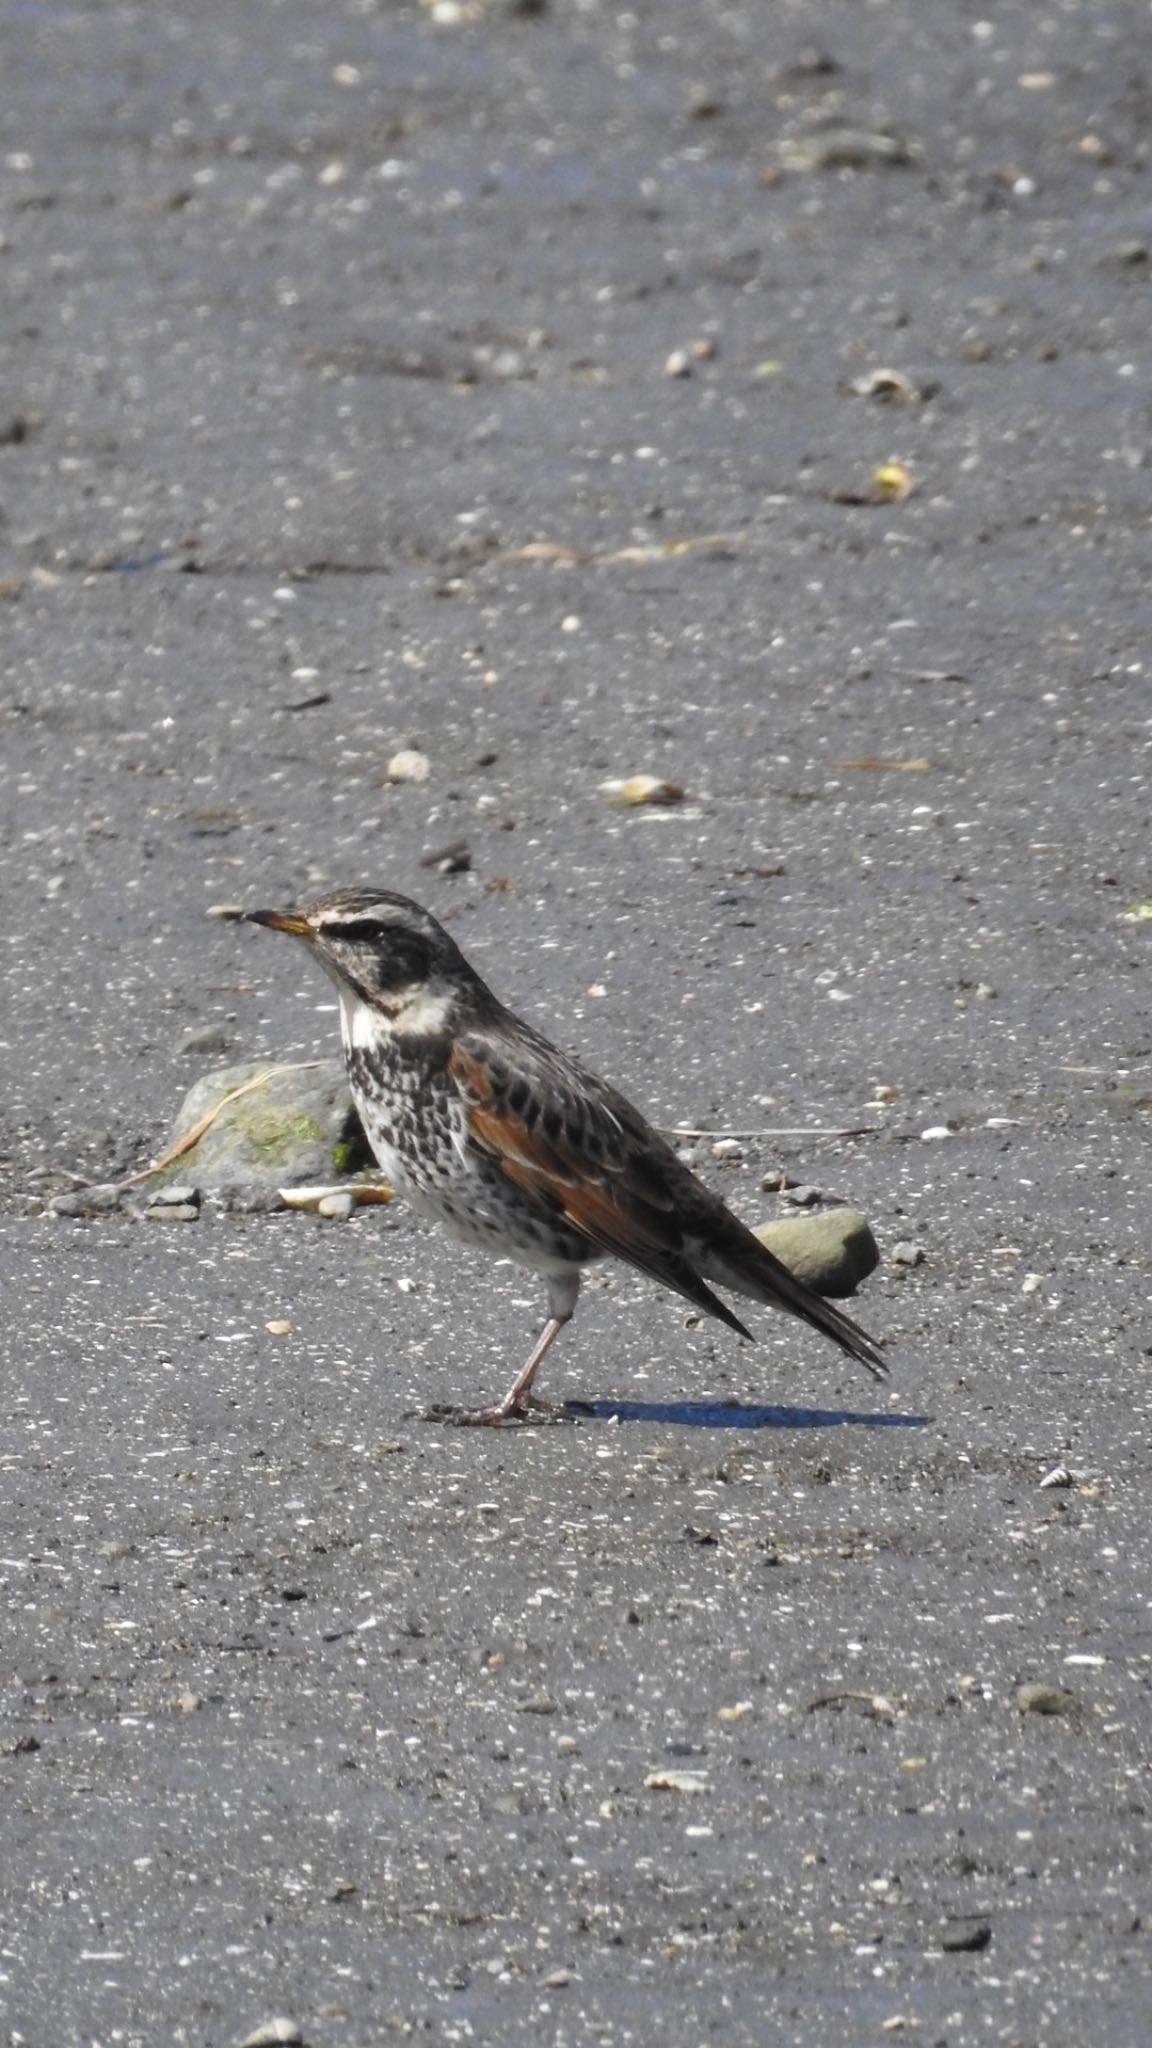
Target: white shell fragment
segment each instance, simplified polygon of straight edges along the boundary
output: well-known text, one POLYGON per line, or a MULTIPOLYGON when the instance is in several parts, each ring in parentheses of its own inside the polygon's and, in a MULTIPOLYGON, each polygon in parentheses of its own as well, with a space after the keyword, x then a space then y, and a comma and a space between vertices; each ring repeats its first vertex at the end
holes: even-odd
POLYGON ((709 1791, 707 1780, 697 1773, 672 1769, 664 1769, 650 1772, 644 1780, 646 1789, 657 1791, 671 1791, 689 1795, 703 1795, 709 1791))
POLYGON ((289 2018, 276 2017, 257 2027, 240 2043, 240 2048, 274 2048, 274 2044, 303 2044, 304 2036, 297 2022, 289 2018))
POLYGON ((616 808, 629 808, 649 804, 670 804, 682 800, 685 791, 678 785, 649 774, 638 774, 628 778, 606 780, 599 785, 598 793, 605 802, 616 808))
POLYGON ((429 779, 431 765, 427 756, 416 749, 401 749, 391 757, 386 766, 385 777, 387 782, 397 784, 406 783, 423 784, 429 779))
POLYGON ((382 1182, 358 1182, 350 1186, 346 1183, 293 1186, 278 1190, 280 1200, 288 1207, 333 1217, 350 1215, 353 1208, 360 1205, 385 1203, 393 1198, 393 1191, 382 1182), (336 1202, 339 1206, 324 1206, 336 1202))
POLYGON ((928 394, 900 371, 882 366, 850 382, 849 389, 854 395, 892 400, 907 403, 921 402, 928 394))

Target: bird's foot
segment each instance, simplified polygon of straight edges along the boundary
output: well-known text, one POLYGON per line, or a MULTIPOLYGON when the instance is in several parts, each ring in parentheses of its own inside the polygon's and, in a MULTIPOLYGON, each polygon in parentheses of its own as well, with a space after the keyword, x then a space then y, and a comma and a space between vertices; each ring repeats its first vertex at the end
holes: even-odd
POLYGON ((438 1404, 421 1412, 424 1420, 452 1426, 478 1427, 533 1426, 576 1421, 576 1417, 565 1404, 546 1403, 530 1395, 518 1401, 506 1400, 499 1404, 479 1409, 470 1409, 447 1404, 438 1404))

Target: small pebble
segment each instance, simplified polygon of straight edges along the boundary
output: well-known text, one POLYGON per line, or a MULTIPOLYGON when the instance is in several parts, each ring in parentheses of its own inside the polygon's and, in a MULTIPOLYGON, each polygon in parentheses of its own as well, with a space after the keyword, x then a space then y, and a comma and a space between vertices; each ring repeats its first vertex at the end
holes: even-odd
POLYGON ((429 779, 431 765, 427 756, 416 749, 401 749, 390 758, 385 769, 385 780, 390 783, 399 784, 409 783, 422 784, 429 779))
POLYGON ((822 1198, 821 1191, 813 1186, 800 1184, 781 1191, 781 1198, 788 1207, 804 1209, 812 1208, 819 1204, 822 1198))
POLYGON ((913 1268, 924 1263, 925 1254, 921 1246, 909 1241, 899 1241, 892 1248, 889 1255, 889 1262, 895 1266, 913 1268))
POLYGON ((180 1055, 200 1055, 223 1054, 229 1050, 231 1039, 225 1028, 219 1025, 206 1025, 190 1032, 178 1043, 177 1050, 180 1055))
POLYGON ((98 1184, 87 1188, 68 1191, 54 1197, 48 1205, 48 1213, 55 1216, 68 1217, 88 1217, 111 1213, 120 1206, 121 1190, 118 1184, 98 1184))
POLYGON ((268 1334, 277 1337, 285 1336, 291 1334, 293 1330, 293 1324, 287 1319, 274 1319, 266 1322, 265 1329, 268 1334))
POLYGON ((198 1206, 201 1198, 199 1189, 190 1183, 170 1183, 153 1191, 147 1198, 147 1208, 158 1208, 174 1206, 198 1206))
POLYGON ((199 1220, 201 1213, 199 1203, 155 1204, 144 1210, 144 1215, 147 1220, 184 1223, 199 1220))
POLYGON ((712 1157, 719 1161, 735 1161, 743 1159, 745 1154, 743 1145, 733 1137, 717 1140, 712 1146, 712 1157))
POLYGON ((921 1131, 920 1136, 922 1142, 935 1142, 950 1139, 954 1134, 950 1127, 944 1124, 927 1127, 921 1131))
POLYGON ((230 1214, 270 1214, 281 1210, 285 1206, 280 1190, 256 1183, 223 1184, 207 1191, 207 1199, 213 1207, 230 1214))
POLYGON ((941 1934, 941 1948, 947 1953, 978 1953, 987 1948, 992 1941, 992 1927, 987 1921, 950 1923, 941 1934))
POLYGON ((353 1214, 356 1204, 354 1195, 348 1191, 339 1191, 322 1196, 317 1205, 317 1214, 331 1220, 346 1220, 353 1214))
POLYGON ((1075 1710, 1079 1704, 1075 1694, 1061 1686, 1033 1683, 1020 1686, 1015 1695, 1015 1704, 1020 1713, 1034 1713, 1046 1716, 1057 1716, 1067 1714, 1075 1710))

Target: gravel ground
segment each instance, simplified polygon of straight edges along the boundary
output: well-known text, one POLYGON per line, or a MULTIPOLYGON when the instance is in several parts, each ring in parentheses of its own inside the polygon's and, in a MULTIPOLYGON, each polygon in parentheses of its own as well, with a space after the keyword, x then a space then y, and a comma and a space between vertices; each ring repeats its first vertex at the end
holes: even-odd
POLYGON ((0 572, 0 877, 6 974, 0 1247, 5 1329, 0 2024, 7 2045, 229 2048, 278 2015, 316 2048, 390 2041, 706 2044, 1144 2044, 1150 2021, 1149 1239, 1148 802, 1149 13, 1137 4, 973 7, 960 0, 482 5, 471 23, 380 0, 169 0, 164 7, 6 0, 0 572), (413 1408, 497 1392, 541 1309, 528 1286, 387 1210, 338 1226, 302 1216, 74 1222, 34 1213, 67 1169, 102 1180, 149 1157, 208 1058, 179 1053, 188 1031, 214 1029, 233 1060, 331 1051, 333 1006, 293 949, 203 922, 212 900, 289 900, 324 883, 372 881, 424 897, 504 995, 668 1122, 721 1131, 876 1126, 855 1140, 757 1138, 706 1171, 751 1221, 775 1211, 760 1179, 780 1169, 854 1203, 923 1263, 883 1266, 855 1308, 898 1358, 883 1395, 816 1339, 763 1315, 750 1351, 622 1272, 594 1283, 544 1382, 600 1404, 582 1426, 494 1434, 436 1431, 413 1408), (683 784, 682 804, 621 814, 596 787, 638 771, 683 784), (387 758, 416 743, 432 762, 426 785, 386 786, 387 758), (422 853, 462 838, 470 873, 421 868, 422 853), (916 484, 903 502, 866 502, 892 461, 916 484), (1067 1689, 1058 1713, 1019 1710, 1021 1685, 1067 1689), (907 379, 904 397, 856 394, 882 368, 907 379))

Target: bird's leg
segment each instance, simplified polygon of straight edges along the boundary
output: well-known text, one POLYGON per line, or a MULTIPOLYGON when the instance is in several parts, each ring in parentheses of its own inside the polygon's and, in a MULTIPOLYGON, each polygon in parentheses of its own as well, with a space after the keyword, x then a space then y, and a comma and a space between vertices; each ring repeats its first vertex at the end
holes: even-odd
POLYGON ((528 1360, 499 1404, 479 1410, 440 1408, 430 1411, 430 1419, 470 1426, 499 1426, 508 1422, 528 1422, 536 1418, 564 1419, 568 1413, 565 1406, 541 1402, 531 1393, 535 1377, 552 1344, 574 1312, 580 1283, 580 1270, 576 1265, 548 1272, 549 1316, 528 1360))
POLYGON ((441 1408, 430 1411, 430 1419, 468 1426, 499 1426, 507 1422, 527 1422, 537 1415, 562 1416, 565 1410, 539 1401, 532 1396, 532 1384, 543 1360, 568 1318, 550 1316, 527 1362, 499 1404, 476 1410, 441 1408))

